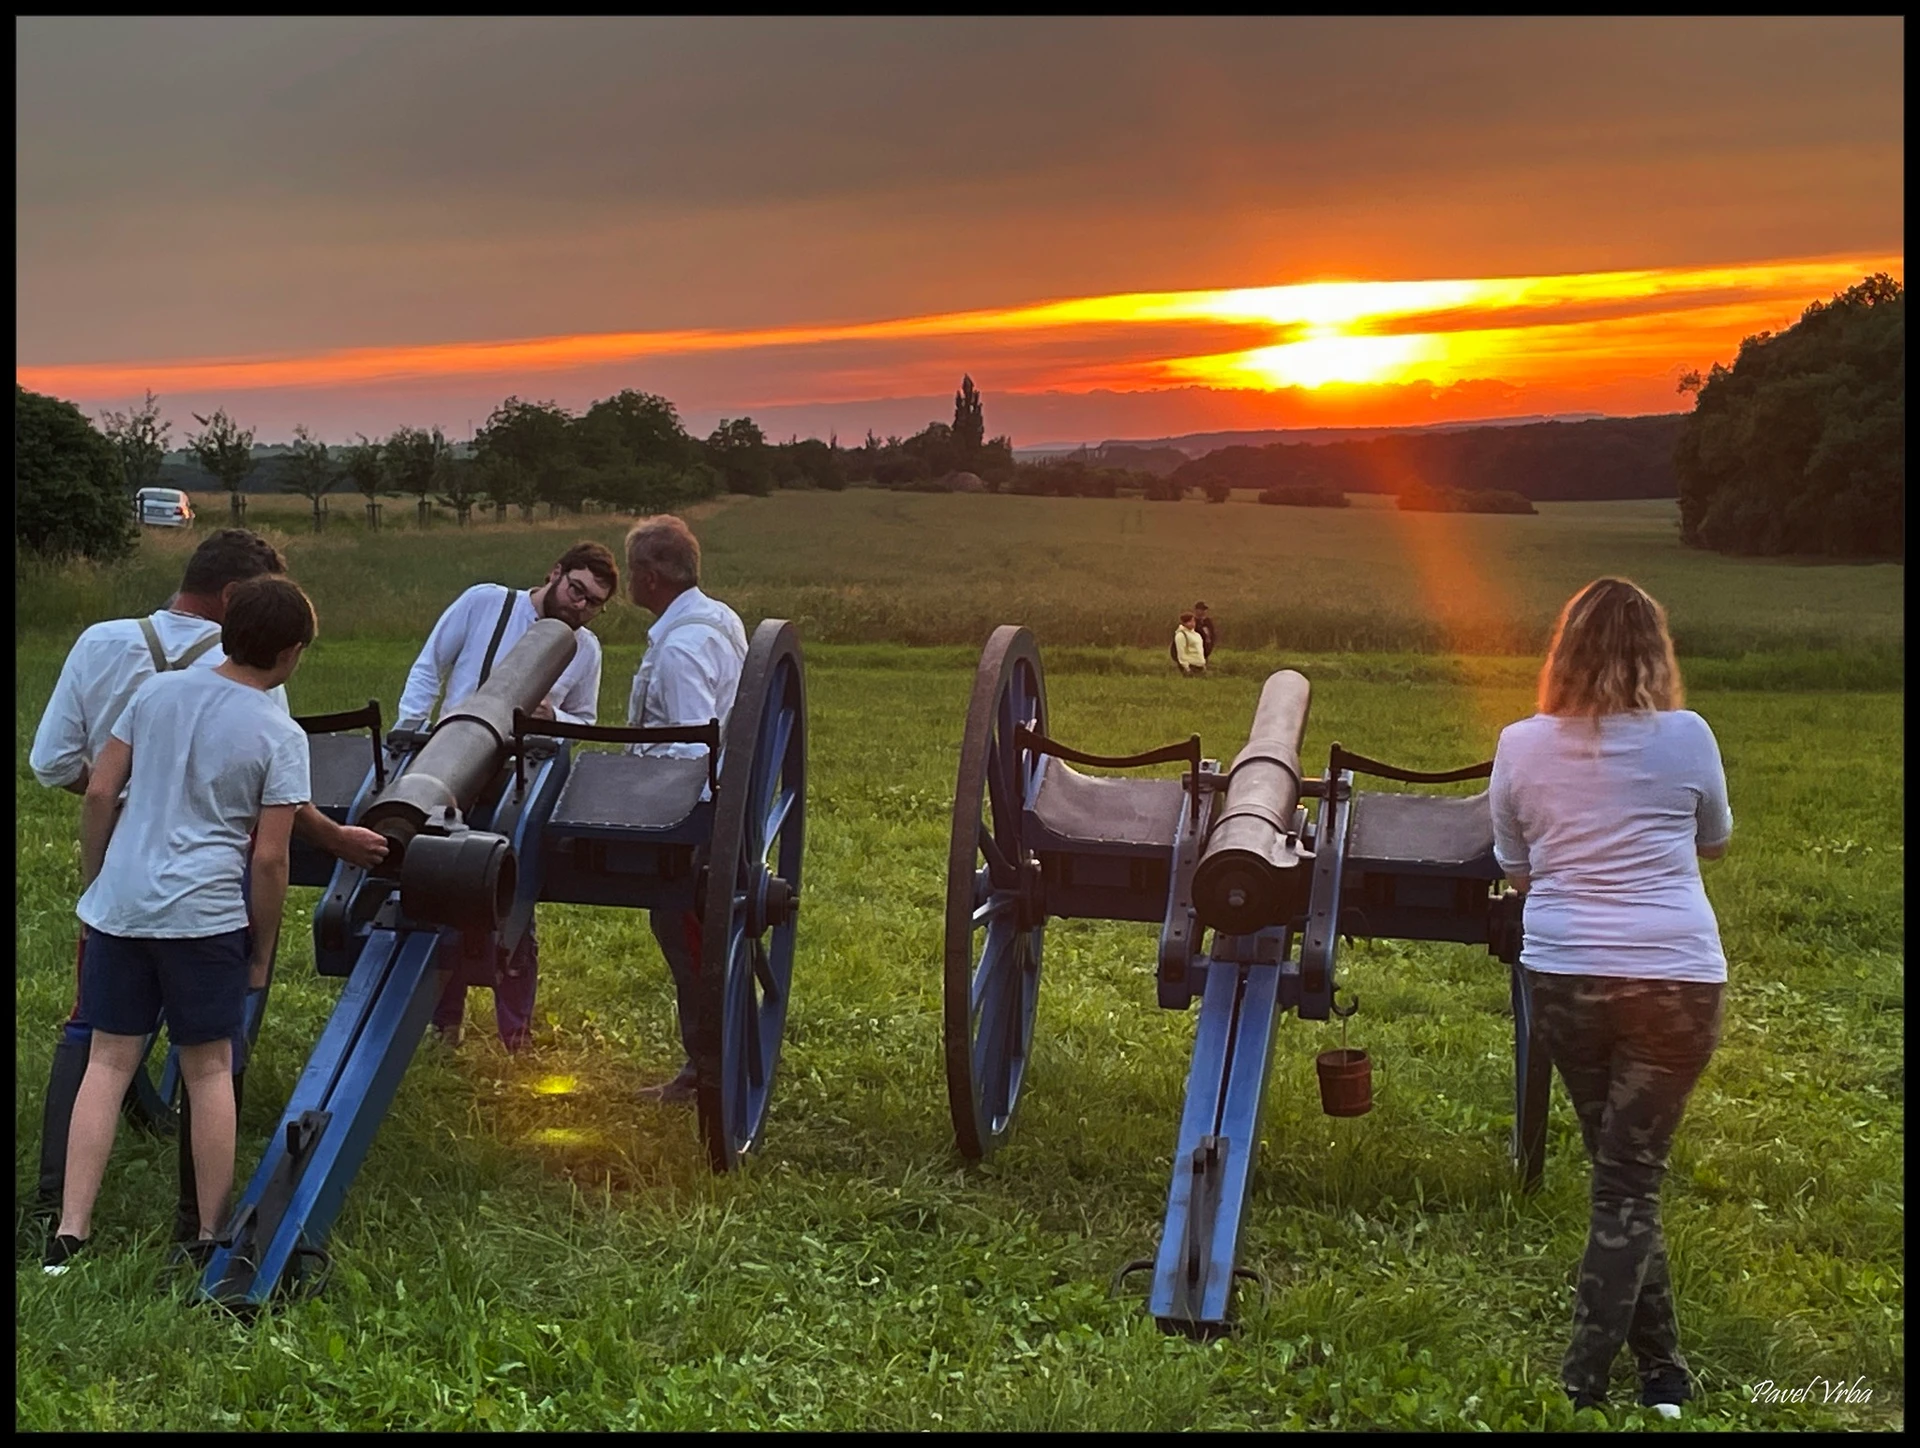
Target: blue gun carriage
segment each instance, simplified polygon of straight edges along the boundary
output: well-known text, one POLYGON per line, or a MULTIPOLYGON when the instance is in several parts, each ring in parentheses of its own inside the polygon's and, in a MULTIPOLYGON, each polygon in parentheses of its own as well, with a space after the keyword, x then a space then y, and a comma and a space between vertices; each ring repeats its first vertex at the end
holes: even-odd
MULTIPOLYGON (((1007 1139, 1028 1079, 1046 927, 1050 918, 1136 921, 1161 927, 1152 971, 1158 1005, 1177 1010, 1201 1003, 1162 1236, 1152 1266, 1149 1308, 1162 1327, 1204 1337, 1228 1328, 1239 1249, 1277 1025, 1288 1009, 1311 1021, 1350 1014, 1358 1000, 1336 1005, 1338 943, 1342 935, 1483 945, 1509 968, 1514 1023, 1515 1115, 1510 1150, 1524 1187, 1537 1186, 1543 1163, 1551 1066, 1535 1038, 1519 953, 1519 897, 1507 891, 1493 856, 1488 798, 1355 790, 1356 775, 1431 785, 1487 776, 1490 763, 1435 774, 1397 769, 1333 745, 1325 773, 1304 778, 1299 759, 1309 705, 1309 682, 1293 670, 1273 674, 1264 685, 1248 743, 1227 769, 1202 756, 1198 737, 1127 758, 1080 752, 1051 738, 1041 653, 1027 629, 1005 624, 992 633, 976 673, 961 747, 952 826, 945 925, 944 1042, 950 1112, 959 1151, 980 1160, 1007 1139), (1071 766, 1122 769, 1176 761, 1188 765, 1181 778, 1086 774, 1071 766)), ((1369 1102, 1327 1096, 1327 1109, 1357 1115, 1369 1102)))
POLYGON ((754 630, 730 720, 680 730, 574 726, 531 716, 574 653, 573 632, 557 620, 536 622, 476 692, 427 729, 405 720, 382 740, 378 706, 301 721, 309 732, 314 802, 334 819, 378 830, 389 839, 389 858, 373 873, 295 845, 292 883, 326 887, 312 924, 317 972, 345 979, 343 990, 197 1288, 201 1297, 242 1311, 258 1307, 280 1290, 315 1279, 327 1236, 450 977, 491 982, 493 964, 521 940, 540 901, 696 912, 701 920, 698 1128, 714 1171, 736 1170, 761 1143, 788 1010, 802 882, 807 742, 804 666, 794 626, 771 618, 754 630), (670 754, 578 749, 589 743, 684 747, 670 754))

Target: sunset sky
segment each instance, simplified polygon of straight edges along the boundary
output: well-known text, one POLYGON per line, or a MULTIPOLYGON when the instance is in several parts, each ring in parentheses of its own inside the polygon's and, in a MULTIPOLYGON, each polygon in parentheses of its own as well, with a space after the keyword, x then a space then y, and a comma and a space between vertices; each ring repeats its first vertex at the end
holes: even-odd
POLYGON ((1675 381, 1874 270, 1903 277, 1903 22, 1896 20, 315 20, 18 20, 17 376, 94 412, 158 393, 179 442, 194 413, 221 406, 270 441, 303 421, 328 440, 434 423, 460 438, 508 393, 578 408, 627 386, 668 395, 694 431, 749 413, 773 436, 906 432, 946 417, 963 370, 986 394, 988 428, 1023 445, 1246 428, 1393 424, 1573 412, 1627 414, 1679 409, 1675 381))

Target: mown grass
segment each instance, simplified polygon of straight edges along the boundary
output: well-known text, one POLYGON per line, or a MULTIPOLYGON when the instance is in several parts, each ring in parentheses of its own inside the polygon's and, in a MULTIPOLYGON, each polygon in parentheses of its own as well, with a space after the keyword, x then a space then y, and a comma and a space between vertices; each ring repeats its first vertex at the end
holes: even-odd
MULTIPOLYGON (((1521 1198, 1506 1177, 1511 1035, 1504 970, 1479 950, 1381 943, 1342 954, 1362 1006, 1351 1037, 1375 1057, 1375 1110, 1352 1122, 1320 1115, 1311 1061, 1330 1028, 1288 1020, 1280 1035, 1243 1256, 1268 1282, 1241 1295, 1242 1331, 1207 1346, 1159 1334, 1132 1289, 1109 1298, 1108 1274, 1152 1248, 1163 1210, 1193 1025, 1152 1005, 1150 927, 1052 924, 1030 1087, 1013 1141, 988 1164, 967 1168, 953 1152, 940 1062, 940 929, 952 774, 976 651, 826 644, 808 635, 811 740, 806 904, 794 1008, 764 1156, 738 1177, 709 1176, 688 1114, 635 1104, 631 1090, 676 1065, 670 987, 643 918, 616 910, 543 907, 539 1050, 514 1060, 485 1038, 491 1006, 476 992, 467 1048, 417 1059, 340 1217, 327 1291, 242 1324, 188 1308, 159 1236, 171 1201, 172 1147, 129 1133, 117 1151, 92 1262, 57 1282, 23 1269, 17 1288, 16 1417, 21 1428, 888 1428, 1571 1427, 1576 1421, 1554 1384, 1586 1222, 1584 1163, 1566 1099, 1556 1091, 1545 1189, 1521 1198)), ((1682 1427, 1896 1427, 1904 1415, 1903 700, 1898 691, 1836 692, 1816 653, 1782 676, 1773 644, 1811 649, 1783 579, 1843 592, 1872 571, 1754 568, 1750 595, 1696 594, 1757 635, 1754 657, 1688 661, 1694 696, 1725 751, 1737 821, 1734 851, 1706 874, 1732 964, 1726 1036, 1682 1127, 1664 1201, 1686 1347, 1707 1394, 1682 1427), (1821 1377, 1872 1388, 1866 1407, 1754 1405, 1751 1385, 1821 1377), (1774 604, 1777 631, 1740 616, 1740 596, 1774 604)), ((1245 735, 1264 666, 1286 657, 1316 681, 1307 757, 1333 740, 1420 768, 1485 758, 1499 724, 1529 711, 1532 661, 1420 655, 1243 657, 1220 679, 1176 681, 1156 655, 1086 635, 1100 597, 1205 595, 1238 631, 1257 605, 1198 574, 1056 574, 1007 545, 1005 590, 981 589, 994 545, 948 543, 957 580, 925 579, 926 612, 1025 620, 1043 639, 1056 735, 1090 750, 1121 752, 1200 732, 1208 754, 1230 756, 1245 735)), ((31 1182, 46 1064, 71 982, 75 801, 31 782, 25 743, 80 618, 26 637, 17 654, 17 1183, 31 1182)), ((418 638, 463 573, 548 551, 474 530, 459 560, 417 548, 413 565, 295 550, 329 629, 291 686, 301 712, 394 699, 418 638), (393 582, 380 612, 350 589, 393 582)), ((702 526, 719 593, 776 598, 788 557, 833 580, 885 570, 867 532, 819 553, 782 498, 725 509, 702 526)), ((272 1125, 339 990, 312 973, 299 891, 243 1117, 243 1171, 272 1125)), ((620 710, 640 645, 632 610, 608 628, 602 717, 620 710)), ((1898 602, 1874 595, 1861 627, 1898 642, 1898 602)), ((1147 504, 1156 519, 1223 515, 1147 504)), ((53 607, 22 583, 22 614, 53 607)), ((1613 1424, 1663 1426, 1623 1406, 1613 1424)), ((845 494, 851 510, 904 501, 845 494)))
MULTIPOLYGON (((1834 687, 1899 687, 1903 679, 1902 567, 1727 558, 1680 547, 1673 502, 1543 503, 1537 517, 1402 513, 1368 497, 1346 510, 1263 507, 1241 498, 1223 505, 976 495, 919 495, 858 489, 721 500, 698 507, 708 583, 748 617, 791 617, 810 641, 977 647, 997 622, 1026 621, 1049 646, 1165 650, 1179 610, 1203 598, 1219 618, 1223 643, 1233 652, 1538 654, 1558 608, 1583 582, 1609 571, 1636 578, 1667 605, 1683 657, 1817 656, 1842 673, 1834 687)), ((295 573, 320 600, 329 637, 414 639, 458 590, 478 580, 536 580, 570 540, 588 536, 617 546, 628 519, 597 513, 549 522, 396 527, 369 536, 344 502, 324 535, 312 534, 298 498, 258 499, 248 517, 286 546, 295 573)), ((194 534, 150 530, 133 565, 112 570, 24 568, 18 624, 34 630, 154 608, 171 593, 194 534)), ((595 626, 607 643, 641 643, 646 620, 621 606, 595 626)), ((224 518, 223 504, 203 499, 203 528, 224 518)), ((412 504, 394 502, 386 517, 412 524, 412 504)))

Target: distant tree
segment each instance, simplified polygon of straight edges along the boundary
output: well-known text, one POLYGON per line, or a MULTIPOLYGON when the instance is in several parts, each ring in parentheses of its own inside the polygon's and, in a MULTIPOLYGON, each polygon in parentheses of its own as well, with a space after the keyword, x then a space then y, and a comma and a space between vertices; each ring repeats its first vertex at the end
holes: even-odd
POLYGON ((451 455, 451 450, 437 425, 430 431, 404 426, 395 430, 382 446, 390 476, 400 491, 417 496, 419 522, 424 526, 430 521, 432 509, 431 495, 440 482, 444 463, 451 455))
POLYGON ((587 467, 660 465, 685 470, 698 460, 699 445, 686 431, 673 403, 664 397, 628 389, 591 405, 574 426, 576 452, 587 467))
POLYGON ((294 427, 294 440, 282 465, 281 476, 287 490, 309 499, 312 505, 314 532, 324 528, 324 496, 335 489, 341 481, 340 468, 332 458, 326 445, 312 437, 304 424, 294 427))
POLYGON ((1231 485, 1225 481, 1217 478, 1205 482, 1202 486, 1204 495, 1209 503, 1221 504, 1229 501, 1232 491, 1231 485))
POLYGON ((18 546, 48 559, 80 555, 102 563, 116 561, 131 553, 139 536, 127 495, 121 455, 73 403, 25 390, 16 383, 16 541, 18 546))
POLYGON ((160 475, 171 425, 161 419, 155 395, 147 391, 142 405, 125 413, 107 411, 102 413, 102 431, 118 456, 128 497, 155 483, 160 475))
POLYGON ((555 508, 566 490, 559 476, 574 466, 573 418, 553 402, 525 402, 512 395, 490 413, 485 425, 474 435, 474 456, 482 465, 483 480, 476 480, 497 505, 517 503, 528 517, 535 503, 545 498, 555 508))
POLYGON ((1520 514, 1536 514, 1537 510, 1531 500, 1520 494, 1504 490, 1414 486, 1402 491, 1397 499, 1397 508, 1407 511, 1520 514))
POLYGON ((792 440, 775 448, 774 475, 777 486, 840 490, 846 487, 846 479, 840 454, 832 445, 813 438, 792 440))
POLYGON ((1001 435, 982 445, 975 460, 974 470, 983 480, 989 491, 997 492, 1013 478, 1015 466, 1011 436, 1001 435))
POLYGON ((985 440, 983 404, 969 374, 963 376, 962 388, 955 394, 955 410, 951 433, 956 452, 956 466, 969 468, 974 465, 985 440))
POLYGON ((448 447, 440 457, 435 477, 440 490, 436 501, 454 510, 457 524, 464 527, 469 520, 474 503, 484 494, 487 480, 485 467, 474 457, 456 457, 448 447))
POLYGON ((231 515, 236 524, 243 521, 247 503, 240 488, 256 467, 252 452, 255 431, 239 429, 222 408, 208 417, 191 414, 203 429, 201 433, 188 435, 187 450, 205 470, 229 490, 231 515))
POLYGON ((762 430, 748 417, 730 420, 723 417, 706 442, 709 458, 720 474, 728 492, 764 496, 771 492, 772 484, 772 458, 762 430))
POLYGON ((901 452, 917 465, 917 476, 931 481, 941 478, 963 466, 962 450, 952 428, 940 422, 934 422, 900 444, 901 452))
POLYGON ((1261 504, 1290 506, 1343 508, 1351 505, 1347 495, 1337 488, 1317 485, 1297 485, 1290 487, 1270 487, 1260 492, 1258 500, 1261 504))
POLYGON ((1680 391, 1698 394, 1673 452, 1679 483, 1682 542, 1729 553, 1904 557, 1904 289, 1886 274, 1874 274, 1826 302, 1813 302, 1795 325, 1778 335, 1763 333, 1744 340, 1731 368, 1715 363, 1706 379, 1693 372, 1681 379, 1680 391))
POLYGON ((380 506, 377 495, 388 485, 387 469, 380 444, 370 441, 364 434, 360 434, 358 443, 346 449, 341 460, 341 470, 347 481, 365 497, 367 518, 370 529, 378 529, 380 506))

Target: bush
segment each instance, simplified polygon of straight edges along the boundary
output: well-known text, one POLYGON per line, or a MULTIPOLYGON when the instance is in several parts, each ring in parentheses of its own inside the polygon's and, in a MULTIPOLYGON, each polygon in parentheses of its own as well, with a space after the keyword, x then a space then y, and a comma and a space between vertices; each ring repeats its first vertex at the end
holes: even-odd
POLYGON ((1151 478, 1144 487, 1144 495, 1148 500, 1178 502, 1183 499, 1186 491, 1186 485, 1174 476, 1151 478))
POLYGON ((1230 499, 1232 490, 1231 484, 1221 479, 1211 479, 1203 484, 1204 495, 1209 503, 1225 503, 1230 499))
POLYGON ((1297 485, 1284 487, 1268 487, 1257 496, 1260 504, 1311 507, 1335 507, 1342 508, 1350 506, 1346 493, 1339 488, 1328 485, 1297 485))
POLYGON ((1414 488, 1399 494, 1398 506, 1401 510, 1447 512, 1520 514, 1536 514, 1537 510, 1529 499, 1520 494, 1502 490, 1480 489, 1414 488))
POLYGON ((47 559, 80 556, 103 562, 119 560, 131 553, 139 536, 119 459, 111 444, 73 404, 16 386, 16 545, 47 559))

